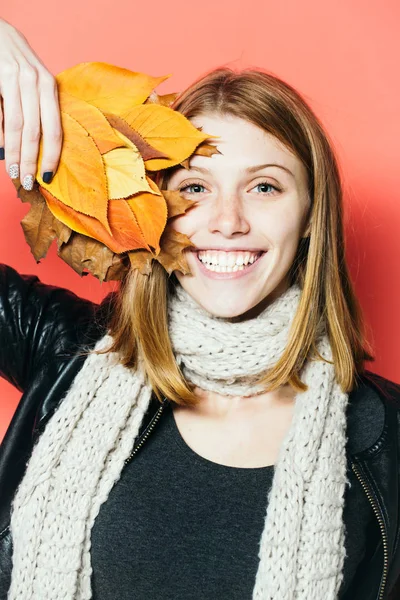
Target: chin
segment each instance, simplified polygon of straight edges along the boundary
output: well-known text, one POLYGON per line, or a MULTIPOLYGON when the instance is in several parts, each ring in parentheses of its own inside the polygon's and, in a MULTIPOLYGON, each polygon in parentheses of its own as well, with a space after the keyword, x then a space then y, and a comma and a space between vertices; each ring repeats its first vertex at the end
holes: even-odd
POLYGON ((225 299, 221 297, 212 299, 210 296, 208 298, 192 296, 198 304, 202 306, 209 313, 216 317, 230 319, 242 317, 243 319, 251 317, 252 310, 257 306, 259 302, 258 300, 243 302, 243 298, 238 298, 236 302, 231 296, 229 301, 225 301, 225 299))

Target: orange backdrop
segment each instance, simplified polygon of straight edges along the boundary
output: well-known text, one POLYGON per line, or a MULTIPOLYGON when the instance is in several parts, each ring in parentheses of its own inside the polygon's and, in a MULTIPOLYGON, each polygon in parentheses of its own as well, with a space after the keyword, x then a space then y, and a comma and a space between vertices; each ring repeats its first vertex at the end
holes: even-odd
MULTIPOLYGON (((399 110, 400 80, 398 76, 400 4, 395 0, 371 0, 368 4, 360 0, 282 0, 278 3, 262 0, 204 0, 193 5, 185 0, 143 2, 98 0, 71 0, 56 5, 48 0, 13 0, 2 5, 2 17, 21 30, 53 75, 82 61, 104 61, 156 76, 173 73, 172 77, 157 88, 161 94, 184 89, 195 77, 222 64, 237 68, 259 66, 283 78, 302 93, 324 123, 337 149, 342 168, 345 188, 347 255, 351 271, 366 317, 377 360, 367 368, 395 381, 400 381, 400 288, 398 263, 400 258, 400 172, 399 159, 400 121, 399 110)), ((80 295, 98 301, 110 290, 110 284, 101 284, 89 275, 82 279, 57 258, 54 246, 45 260, 37 265, 25 241, 19 222, 29 208, 17 198, 13 184, 0 163, 0 260, 25 273, 35 273, 46 283, 68 287, 80 295)), ((0 439, 5 431, 19 398, 19 393, 0 379, 0 439)))

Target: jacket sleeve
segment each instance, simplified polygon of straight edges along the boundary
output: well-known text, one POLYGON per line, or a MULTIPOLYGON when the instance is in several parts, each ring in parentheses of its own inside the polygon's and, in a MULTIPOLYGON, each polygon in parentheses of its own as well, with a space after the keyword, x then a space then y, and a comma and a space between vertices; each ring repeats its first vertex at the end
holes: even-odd
POLYGON ((43 366, 44 361, 48 361, 56 355, 64 351, 64 346, 69 342, 71 330, 78 328, 91 320, 98 305, 80 297, 67 289, 42 283, 36 275, 24 275, 7 265, 0 263, 0 375, 22 392, 28 387, 38 368, 43 366))

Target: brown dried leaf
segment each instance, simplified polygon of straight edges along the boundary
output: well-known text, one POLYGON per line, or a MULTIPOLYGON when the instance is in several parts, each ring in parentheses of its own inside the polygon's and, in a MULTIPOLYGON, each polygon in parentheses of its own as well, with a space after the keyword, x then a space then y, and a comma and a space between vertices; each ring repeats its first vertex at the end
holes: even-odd
POLYGON ((103 243, 78 233, 73 232, 69 243, 62 246, 57 254, 81 276, 87 275, 85 269, 94 276, 98 278, 100 282, 120 279, 126 271, 127 267, 123 262, 123 258, 115 254, 106 247, 103 243))
POLYGON ((155 257, 153 254, 145 250, 136 250, 128 253, 130 264, 132 269, 138 269, 141 274, 145 275, 149 275, 152 271, 152 262, 155 257))
POLYGON ((179 215, 185 213, 189 209, 195 205, 197 201, 188 199, 181 195, 180 190, 161 190, 167 204, 168 215, 168 219, 179 215))
MULTIPOLYGON (((104 115, 110 124, 116 131, 117 136, 118 132, 130 140, 139 151, 144 161, 152 158, 167 158, 169 157, 152 146, 136 131, 121 117, 108 113, 104 115)), ((123 142, 123 138, 121 138, 121 143, 123 142)))
POLYGON ((107 282, 112 281, 120 281, 126 274, 129 270, 129 262, 126 255, 122 255, 114 254, 113 256, 113 260, 112 264, 107 271, 106 278, 103 280, 107 282))
POLYGON ((190 169, 190 157, 186 159, 180 163, 181 166, 188 170, 190 169))
POLYGON ((204 156, 209 157, 215 154, 222 154, 214 144, 210 144, 205 142, 199 145, 195 150, 193 154, 194 155, 200 155, 204 156))
POLYGON ((11 180, 15 187, 17 192, 17 197, 19 197, 22 202, 27 202, 31 203, 33 198, 38 196, 38 199, 42 198, 39 190, 39 186, 37 182, 34 182, 34 186, 32 191, 26 191, 22 186, 19 178, 11 180))
POLYGON ((190 161, 193 156, 198 155, 209 157, 215 154, 222 154, 215 145, 206 143, 204 142, 199 145, 192 154, 192 155, 179 164, 186 169, 190 169, 190 161))
POLYGON ((186 235, 176 231, 167 225, 160 242, 161 250, 156 259, 170 275, 174 270, 178 270, 184 274, 189 274, 190 271, 185 254, 185 249, 195 246, 186 235))
POLYGON ((53 240, 57 238, 57 243, 58 247, 68 242, 72 233, 71 229, 56 219, 48 208, 44 199, 39 192, 33 190, 25 193, 29 194, 33 194, 29 199, 31 204, 31 208, 21 221, 21 225, 27 242, 36 261, 38 262, 45 257, 53 240))
POLYGON ((26 191, 20 184, 20 180, 13 180, 19 198, 24 202, 29 202, 32 206, 21 222, 27 242, 31 248, 32 254, 37 261, 45 257, 53 240, 57 241, 58 255, 81 276, 88 275, 83 269, 86 269, 101 281, 119 281, 129 269, 129 264, 126 255, 117 254, 108 249, 104 244, 74 231, 56 218, 49 209, 43 196, 40 192, 38 183, 36 181, 32 191, 26 191))

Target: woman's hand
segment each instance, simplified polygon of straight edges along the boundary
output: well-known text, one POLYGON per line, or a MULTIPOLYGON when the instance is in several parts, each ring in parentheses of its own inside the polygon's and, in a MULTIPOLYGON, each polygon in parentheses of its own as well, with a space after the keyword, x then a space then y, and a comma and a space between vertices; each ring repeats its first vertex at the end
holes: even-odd
POLYGON ((0 151, 0 160, 5 158, 7 170, 11 178, 20 178, 24 189, 32 189, 37 169, 38 154, 40 138, 43 132, 43 157, 40 171, 45 182, 49 183, 57 168, 62 144, 62 133, 57 85, 54 76, 48 71, 22 34, 6 21, 0 19, 0 101, 0 151))

